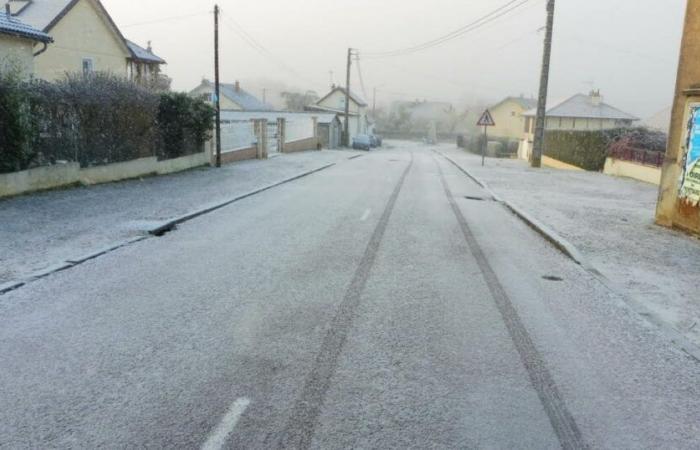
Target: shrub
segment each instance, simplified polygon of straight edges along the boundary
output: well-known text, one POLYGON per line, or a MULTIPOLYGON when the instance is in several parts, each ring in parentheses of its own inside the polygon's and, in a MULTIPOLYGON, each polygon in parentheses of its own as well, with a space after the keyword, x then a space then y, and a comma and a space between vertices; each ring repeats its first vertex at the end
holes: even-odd
POLYGON ((32 125, 30 118, 29 104, 25 96, 22 84, 15 73, 0 73, 0 123, 3 127, 0 131, 0 173, 22 170, 28 167, 34 157, 31 147, 32 125))
POLYGON ((22 82, 15 76, 0 73, 0 172, 11 172, 54 163, 60 160, 80 162, 81 167, 86 167, 126 161, 142 157, 155 156, 166 159, 202 151, 213 124, 213 109, 201 100, 189 98, 186 94, 159 94, 122 78, 103 73, 87 75, 70 75, 64 80, 51 83, 43 81, 22 82))
POLYGON ((157 119, 158 123, 159 143, 159 158, 168 159, 201 152, 204 144, 210 137, 214 119, 214 109, 208 104, 201 100, 192 98, 182 93, 165 93, 160 96, 160 100, 157 119))
POLYGON ((547 131, 545 138, 545 155, 566 163, 591 171, 602 171, 611 148, 615 143, 625 143, 642 150, 665 151, 666 137, 664 133, 660 133, 640 128, 620 128, 616 129, 591 131, 547 131))
POLYGON ((83 167, 126 161, 155 155, 155 127, 158 105, 158 96, 150 91, 122 78, 103 73, 86 75, 69 75, 66 80, 57 83, 67 103, 75 115, 77 137, 76 141, 78 160, 83 167))

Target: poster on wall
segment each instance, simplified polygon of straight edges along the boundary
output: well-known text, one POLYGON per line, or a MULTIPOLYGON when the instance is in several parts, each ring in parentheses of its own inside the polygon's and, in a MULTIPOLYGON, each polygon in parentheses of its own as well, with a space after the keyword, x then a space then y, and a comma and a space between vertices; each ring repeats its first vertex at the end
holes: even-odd
POLYGON ((681 183, 680 197, 694 206, 700 205, 700 106, 692 106, 690 113, 690 119, 688 123, 688 131, 687 150, 682 185, 681 183))

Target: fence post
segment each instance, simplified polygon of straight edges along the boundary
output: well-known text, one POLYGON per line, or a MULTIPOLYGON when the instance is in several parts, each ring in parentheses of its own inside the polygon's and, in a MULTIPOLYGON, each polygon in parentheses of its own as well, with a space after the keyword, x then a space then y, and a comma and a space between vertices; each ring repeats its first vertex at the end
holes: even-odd
POLYGON ((321 150, 322 148, 319 139, 318 123, 318 119, 317 115, 312 117, 313 136, 315 143, 315 145, 317 150, 321 150))
POLYGON ((285 153, 286 135, 286 118, 278 118, 277 120, 278 140, 277 144, 279 153, 285 153))

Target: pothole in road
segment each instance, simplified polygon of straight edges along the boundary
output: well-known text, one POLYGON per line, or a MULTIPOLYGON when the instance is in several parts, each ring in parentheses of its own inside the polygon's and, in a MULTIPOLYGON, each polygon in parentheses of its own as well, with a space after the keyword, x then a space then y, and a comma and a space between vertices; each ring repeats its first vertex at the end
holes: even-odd
POLYGON ((564 281, 563 278, 556 276, 550 275, 546 275, 542 277, 544 280, 556 282, 560 282, 564 281))

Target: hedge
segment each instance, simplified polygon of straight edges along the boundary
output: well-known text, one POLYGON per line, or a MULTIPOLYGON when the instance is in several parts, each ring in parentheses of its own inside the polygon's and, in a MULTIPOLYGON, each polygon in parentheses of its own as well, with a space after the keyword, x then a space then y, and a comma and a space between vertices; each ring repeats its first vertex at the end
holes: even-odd
POLYGON ((38 80, 23 82, 12 76, 0 74, 0 143, 0 173, 11 172, 54 163, 59 160, 80 162, 81 167, 90 167, 152 156, 168 159, 202 151, 213 124, 213 109, 201 100, 188 98, 185 94, 159 94, 122 78, 97 72, 88 76, 70 75, 63 80, 51 83, 38 80))
POLYGON ((640 150, 665 151, 665 134, 641 128, 619 128, 617 129, 590 131, 570 131, 548 130, 545 135, 545 155, 563 162, 591 171, 602 171, 611 148, 615 143, 623 140, 635 143, 640 150))

